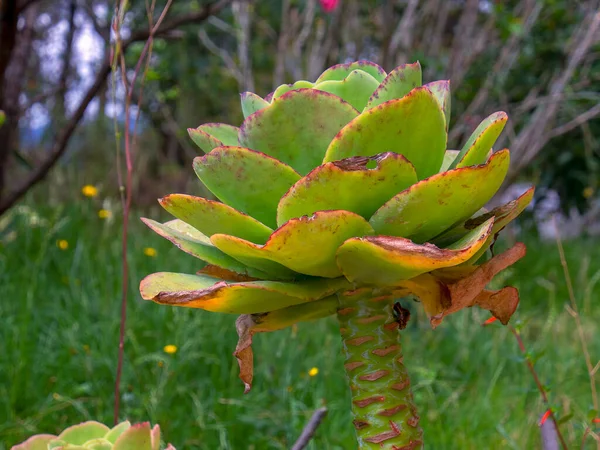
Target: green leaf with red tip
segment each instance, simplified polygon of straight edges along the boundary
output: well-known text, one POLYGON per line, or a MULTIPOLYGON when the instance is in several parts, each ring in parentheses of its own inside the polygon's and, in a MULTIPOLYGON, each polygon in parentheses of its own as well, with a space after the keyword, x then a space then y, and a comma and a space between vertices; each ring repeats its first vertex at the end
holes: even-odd
POLYGON ((338 81, 345 79, 349 74, 356 70, 360 70, 367 73, 377 80, 380 84, 384 80, 387 74, 380 66, 370 61, 364 60, 360 60, 354 62, 339 64, 333 66, 329 68, 320 75, 315 84, 329 80, 338 81))
POLYGON ((356 156, 370 156, 391 151, 405 156, 414 166, 419 179, 425 178, 437 172, 441 166, 446 148, 447 135, 445 129, 445 120, 440 105, 430 90, 422 87, 415 89, 401 99, 390 101, 364 112, 345 126, 333 140, 327 150, 324 161, 329 162, 356 156))
POLYGON ((380 208, 369 221, 378 234, 406 237, 418 243, 425 242, 460 222, 470 217, 488 202, 499 189, 507 173, 510 157, 507 149, 494 154, 485 165, 462 168, 436 174, 427 179, 421 181, 395 196, 380 208))
POLYGON ((187 129, 189 134, 194 143, 206 153, 210 152, 214 148, 226 145, 239 145, 238 136, 239 130, 238 128, 227 124, 217 123, 208 123, 202 125, 195 129, 191 128, 187 129))
POLYGON ((335 256, 338 247, 346 240, 353 237, 372 234, 373 230, 366 220, 354 213, 347 211, 320 211, 311 216, 305 216, 290 220, 273 233, 264 246, 259 245, 231 236, 221 234, 212 236, 211 240, 214 245, 230 256, 249 265, 256 264, 255 260, 260 258, 280 264, 298 273, 329 278, 338 277, 342 275, 336 263, 335 256))
POLYGON ((120 423, 111 429, 104 437, 105 439, 114 444, 119 436, 125 432, 125 431, 131 427, 131 423, 129 421, 125 421, 120 423))
POLYGON ((308 303, 296 305, 262 314, 242 315, 236 320, 236 327, 239 338, 234 355, 237 359, 240 367, 240 377, 245 385, 245 393, 250 392, 253 376, 253 352, 251 347, 254 333, 271 332, 285 328, 296 323, 310 321, 326 317, 335 313, 339 305, 338 296, 330 296, 323 299, 308 303))
POLYGON ((451 99, 450 80, 440 80, 425 84, 424 86, 431 90, 435 97, 438 101, 443 110, 446 122, 446 131, 448 131, 450 121, 451 111, 451 99))
POLYGON ((105 436, 110 430, 106 425, 93 421, 89 421, 66 428, 57 438, 74 445, 80 445, 92 439, 101 438, 105 436))
POLYGON ((152 450, 160 450, 160 442, 161 444, 160 437, 161 437, 160 428, 158 424, 155 424, 151 431, 151 444, 152 450))
POLYGON ((199 308, 214 312, 242 314, 251 314, 267 312, 291 306, 315 301, 329 296, 339 291, 350 287, 349 282, 343 277, 335 279, 318 279, 298 281, 292 283, 269 281, 235 282, 227 282, 205 275, 194 275, 162 272, 150 275, 143 279, 140 285, 140 291, 143 299, 167 305, 199 308))
MULTIPOLYGON (((241 101, 242 111, 245 118, 258 111, 268 106, 270 102, 268 102, 256 94, 251 92, 245 92, 240 95, 241 97, 241 101)), ((237 145, 237 141, 236 144, 231 145, 237 145)))
POLYGON ((205 235, 209 237, 217 233, 230 234, 257 243, 265 243, 273 230, 253 218, 234 209, 222 203, 184 194, 171 194, 159 200, 161 206, 175 217, 191 225, 205 235))
POLYGON ((40 434, 31 437, 19 445, 13 446, 11 450, 48 450, 48 445, 51 441, 56 439, 56 436, 47 434, 40 434))
POLYGON ((272 100, 278 98, 287 93, 293 91, 301 89, 309 89, 313 87, 314 83, 304 80, 299 80, 292 84, 285 84, 281 85, 273 92, 272 96, 272 100))
POLYGON ((272 104, 247 118, 241 126, 239 138, 242 145, 251 149, 265 153, 289 165, 302 175, 306 175, 311 170, 320 165, 328 145, 341 128, 358 115, 358 111, 335 95, 312 89, 302 89, 297 91, 293 91, 273 100, 272 104))
POLYGON ((228 205, 251 216, 270 227, 276 227, 277 206, 280 199, 294 183, 300 179, 300 175, 289 166, 263 153, 240 147, 221 147, 204 156, 194 159, 194 169, 198 177, 215 196, 228 205))
POLYGON ((416 62, 411 64, 406 64, 398 67, 391 71, 376 90, 372 94, 366 106, 367 110, 382 104, 388 101, 402 98, 415 88, 422 86, 422 76, 420 63, 416 62))
POLYGON ((476 129, 469 138, 461 150, 451 167, 452 168, 457 168, 470 166, 484 163, 487 160, 489 152, 504 128, 508 119, 506 112, 496 112, 485 119, 476 129))
POLYGON ((141 220, 150 228, 159 235, 171 242, 183 251, 208 263, 214 265, 221 267, 233 272, 251 277, 264 279, 271 278, 271 276, 250 267, 245 266, 238 261, 225 254, 214 246, 210 241, 210 239, 190 225, 178 219, 161 224, 151 219, 142 218, 141 220))
POLYGON ((362 111, 374 90, 379 86, 379 82, 372 76, 361 70, 355 70, 348 75, 344 80, 328 80, 315 84, 314 89, 319 90, 333 94, 341 98, 352 105, 356 110, 362 111))
POLYGON ((349 239, 339 249, 337 253, 338 264, 344 274, 350 281, 385 286, 397 286, 399 282, 410 279, 419 275, 436 269, 458 265, 466 261, 476 253, 484 244, 492 229, 494 219, 492 218, 446 249, 441 249, 431 244, 416 244, 408 239, 389 236, 369 236, 362 238, 349 239))
POLYGON ((150 424, 146 422, 144 423, 134 424, 118 437, 114 445, 113 450, 152 450, 152 442, 150 424))
POLYGON ((493 210, 475 216, 465 222, 464 227, 466 231, 470 230, 477 226, 484 221, 491 217, 495 218, 494 226, 491 235, 483 246, 465 265, 472 265, 476 263, 492 245, 495 239, 495 235, 521 214, 533 199, 534 192, 534 188, 532 187, 516 199, 506 204, 493 209, 493 210))
POLYGON ((384 153, 371 157, 355 157, 323 164, 298 181, 280 200, 277 212, 277 224, 281 225, 291 218, 309 215, 321 210, 344 210, 356 213, 368 220, 377 209, 397 193, 417 182, 415 170, 411 163, 401 155, 394 153, 384 153))

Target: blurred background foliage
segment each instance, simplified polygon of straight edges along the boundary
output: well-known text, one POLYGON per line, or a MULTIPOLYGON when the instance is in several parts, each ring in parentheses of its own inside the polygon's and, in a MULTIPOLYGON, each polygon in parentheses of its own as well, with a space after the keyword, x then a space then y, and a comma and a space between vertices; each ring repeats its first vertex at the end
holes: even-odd
MULTIPOLYGON (((299 79, 314 80, 323 69, 338 62, 369 58, 389 70, 399 64, 420 60, 426 81, 450 78, 453 91, 452 118, 449 148, 459 148, 481 119, 497 110, 507 110, 511 121, 497 146, 509 146, 514 154, 509 182, 524 180, 537 184, 539 198, 551 190, 561 197, 553 206, 584 211, 596 201, 600 155, 600 58, 598 1, 536 0, 507 1, 475 0, 341 0, 328 12, 315 0, 220 1, 178 0, 170 7, 167 20, 181 23, 155 39, 141 97, 134 98, 142 109, 138 126, 139 138, 136 150, 136 204, 148 204, 169 186, 189 187, 191 158, 199 152, 186 135, 186 128, 212 121, 241 122, 238 93, 249 89, 264 96, 279 84, 299 79), (217 13, 199 19, 192 16, 214 7, 217 13)), ((2 89, 0 108, 7 112, 7 123, 2 129, 0 211, 15 203, 10 194, 22 190, 53 152, 59 151, 60 170, 51 170, 54 199, 76 178, 103 181, 116 190, 114 122, 123 123, 121 72, 114 73, 100 88, 94 89, 94 79, 109 56, 116 37, 110 30, 114 4, 111 0, 16 1, 3 3, 3 35, 0 43, 6 55, 10 4, 18 5, 12 16, 17 25, 10 59, 0 62, 2 89), (57 148, 59 133, 70 121, 86 93, 92 98, 73 136, 57 148)), ((148 28, 147 2, 131 1, 123 17, 122 40, 148 28)), ((126 52, 129 78, 145 43, 143 39, 130 45, 126 52)), ((47 195, 47 187, 37 192, 47 195)))

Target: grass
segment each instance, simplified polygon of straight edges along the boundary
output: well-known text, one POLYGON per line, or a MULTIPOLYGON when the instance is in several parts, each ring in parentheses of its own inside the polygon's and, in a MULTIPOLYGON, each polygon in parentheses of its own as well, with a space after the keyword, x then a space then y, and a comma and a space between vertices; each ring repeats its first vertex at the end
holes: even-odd
MULTIPOLYGON (((130 243, 131 280, 121 418, 160 423, 164 438, 180 449, 289 449, 314 409, 324 404, 330 409, 309 449, 355 449, 348 409, 349 397, 343 374, 339 339, 334 318, 275 333, 260 335, 255 339, 255 384, 252 392, 245 396, 232 353, 237 339, 233 316, 160 306, 141 300, 137 291, 138 281, 147 274, 159 270, 193 272, 199 268, 197 261, 182 253, 134 220, 130 243), (166 354, 162 348, 169 343, 178 346, 176 354, 166 354), (155 258, 144 254, 145 246, 157 249, 155 258), (320 369, 316 377, 307 375, 312 367, 320 369)), ((16 209, 9 218, 0 249, 1 322, 0 335, 0 449, 5 449, 37 432, 58 432, 67 425, 90 419, 112 423, 113 388, 118 342, 120 275, 120 225, 98 218, 96 201, 87 199, 56 208, 42 207, 16 209), (56 246, 60 238, 69 242, 66 251, 56 246)), ((449 317, 435 332, 429 329, 422 314, 410 324, 402 339, 428 446, 432 449, 522 449, 541 448, 537 421, 545 409, 512 334, 500 325, 479 326, 490 315, 474 308, 449 317)), ((532 355, 537 358, 536 367, 560 416, 569 419, 561 426, 571 447, 580 448, 585 418, 592 403, 588 378, 573 319, 565 310, 568 296, 556 246, 528 238, 529 253, 526 259, 503 275, 499 283, 510 283, 520 288, 522 301, 513 323, 521 322, 523 337, 532 355)), ((600 246, 588 239, 564 243, 594 364, 600 354, 600 309, 595 305, 600 291, 596 284, 600 276, 600 246)), ((586 449, 596 448, 590 438, 586 449)))

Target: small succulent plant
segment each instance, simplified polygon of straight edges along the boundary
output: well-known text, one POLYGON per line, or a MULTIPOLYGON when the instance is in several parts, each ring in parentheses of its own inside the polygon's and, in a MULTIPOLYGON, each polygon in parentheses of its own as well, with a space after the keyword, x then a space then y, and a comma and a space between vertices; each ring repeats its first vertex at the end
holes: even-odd
POLYGON ((480 124, 460 150, 447 150, 447 136, 450 113, 450 82, 437 81, 423 85, 420 63, 403 65, 387 74, 381 67, 365 60, 330 67, 315 82, 303 81, 281 86, 265 98, 246 91, 241 97, 244 120, 240 127, 210 122, 188 132, 205 154, 194 159, 193 167, 200 180, 220 201, 180 194, 167 195, 159 203, 177 219, 164 223, 143 219, 152 230, 208 264, 196 274, 156 273, 140 282, 141 297, 163 304, 204 309, 213 312, 240 314, 237 323, 240 340, 235 352, 247 391, 253 378, 251 342, 253 334, 337 314, 346 358, 345 366, 352 393, 352 410, 360 448, 421 449, 423 440, 402 357, 398 330, 405 327, 409 314, 400 299, 418 298, 434 328, 448 315, 471 305, 487 309, 505 325, 518 305, 518 293, 510 286, 493 292, 484 288, 496 274, 525 255, 523 243, 489 259, 485 256, 500 231, 523 211, 533 197, 533 188, 514 201, 487 212, 483 207, 501 187, 509 166, 509 150, 491 151, 508 118, 502 111, 491 115, 480 124))
MULTIPOLYGON (((67 428, 57 436, 46 434, 35 435, 19 445, 12 447, 12 450, 160 450, 160 429, 158 425, 151 428, 149 422, 131 425, 127 420, 111 429, 105 425, 94 421, 89 421, 67 428)), ((165 450, 176 450, 169 443, 165 450)))

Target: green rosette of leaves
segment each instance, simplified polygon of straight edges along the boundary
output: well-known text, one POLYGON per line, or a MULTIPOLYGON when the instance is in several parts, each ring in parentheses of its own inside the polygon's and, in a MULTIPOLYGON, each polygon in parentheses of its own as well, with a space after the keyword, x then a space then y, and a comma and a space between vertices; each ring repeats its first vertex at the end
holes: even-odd
MULTIPOLYGON (((41 434, 33 436, 24 442, 11 448, 14 450, 161 450, 160 428, 157 424, 152 428, 148 422, 131 425, 129 421, 122 422, 111 429, 102 423, 89 421, 67 428, 57 436, 48 434, 41 434)), ((176 450, 170 444, 164 450, 176 450)))
POLYGON ((472 305, 487 309, 505 325, 518 305, 518 294, 512 286, 495 291, 484 289, 496 274, 525 255, 522 243, 493 258, 483 258, 497 234, 525 208, 534 195, 531 189, 511 203, 489 211, 482 209, 502 185, 509 166, 509 150, 491 151, 508 118, 504 112, 495 113, 483 121, 460 150, 446 150, 450 107, 450 82, 437 81, 422 85, 420 63, 402 65, 389 73, 367 60, 330 67, 314 82, 303 81, 281 86, 264 99, 248 91, 240 96, 245 119, 240 127, 211 123, 189 130, 190 136, 205 154, 192 163, 197 176, 219 201, 175 193, 160 199, 160 204, 176 218, 163 224, 143 218, 149 228, 207 264, 198 274, 154 273, 140 283, 142 298, 162 304, 205 309, 212 312, 240 314, 237 324, 240 339, 235 352, 247 392, 253 380, 251 338, 257 332, 270 332, 301 322, 337 314, 346 360, 345 367, 352 394, 352 412, 360 449, 419 449, 424 444, 401 351, 398 331, 404 327, 408 315, 398 299, 417 297, 435 329, 445 316, 472 305))

